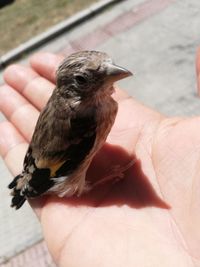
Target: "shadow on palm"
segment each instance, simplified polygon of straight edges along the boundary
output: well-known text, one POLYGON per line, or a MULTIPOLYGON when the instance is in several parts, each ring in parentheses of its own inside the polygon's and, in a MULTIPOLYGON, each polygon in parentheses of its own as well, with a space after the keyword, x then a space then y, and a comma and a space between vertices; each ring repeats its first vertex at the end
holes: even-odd
POLYGON ((75 196, 70 198, 61 198, 54 196, 46 196, 42 205, 48 204, 54 202, 69 205, 76 207, 81 206, 100 207, 98 208, 109 206, 120 206, 127 205, 130 207, 137 209, 152 206, 164 209, 168 209, 169 207, 157 194, 153 188, 147 176, 143 173, 140 160, 134 155, 130 156, 125 150, 118 146, 107 144, 105 144, 94 159, 88 171, 86 180, 90 183, 93 183, 108 174, 113 165, 118 165, 122 166, 127 164, 127 162, 134 161, 134 165, 126 171, 123 179, 117 182, 115 178, 113 180, 98 186, 90 192, 79 197, 75 196))

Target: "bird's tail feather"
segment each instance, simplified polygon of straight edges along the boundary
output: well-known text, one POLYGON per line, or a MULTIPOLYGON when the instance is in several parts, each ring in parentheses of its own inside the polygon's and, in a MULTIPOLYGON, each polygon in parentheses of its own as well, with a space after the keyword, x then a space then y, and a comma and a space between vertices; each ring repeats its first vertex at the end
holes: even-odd
POLYGON ((13 189, 11 194, 12 194, 11 207, 16 207, 14 208, 18 209, 23 205, 26 200, 26 198, 24 194, 23 195, 21 190, 16 188, 18 179, 22 177, 22 175, 17 175, 13 180, 8 186, 9 189, 13 189))
POLYGON ((13 189, 17 184, 18 179, 22 177, 21 173, 19 176, 18 174, 8 186, 9 189, 13 189))
POLYGON ((11 203, 11 207, 16 207, 14 208, 18 209, 23 205, 26 200, 25 196, 24 195, 20 195, 20 190, 17 191, 16 189, 15 194, 12 199, 11 203))

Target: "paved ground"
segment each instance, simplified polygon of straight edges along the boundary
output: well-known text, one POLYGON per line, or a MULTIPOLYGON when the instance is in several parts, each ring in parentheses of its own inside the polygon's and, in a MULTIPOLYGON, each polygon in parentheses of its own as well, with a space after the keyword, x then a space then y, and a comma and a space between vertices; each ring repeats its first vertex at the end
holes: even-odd
MULTIPOLYGON (((96 49, 108 52, 115 60, 119 64, 133 71, 135 76, 120 83, 129 93, 139 100, 152 107, 168 115, 187 115, 192 116, 200 113, 200 101, 197 97, 196 92, 196 84, 195 69, 194 65, 196 50, 200 43, 200 18, 199 14, 200 6, 200 1, 192 0, 178 0, 174 1, 168 0, 126 0, 92 19, 86 22, 45 46, 40 49, 57 52, 62 50, 66 53, 80 49, 96 49)), ((7 259, 36 243, 42 239, 40 227, 34 215, 28 206, 17 212, 13 211, 9 207, 10 198, 6 189, 6 185, 11 177, 2 162, 0 162, 0 170, 1 176, 0 185, 1 189, 0 216, 1 225, 0 232, 0 261, 2 262, 7 259)), ((44 247, 46 247, 42 241, 20 255, 1 266, 53 266, 54 266, 44 247), (30 257, 32 263, 36 265, 32 265, 27 261, 28 255, 37 255, 37 257, 30 257), (42 251, 38 254, 34 254, 36 251, 42 251)))

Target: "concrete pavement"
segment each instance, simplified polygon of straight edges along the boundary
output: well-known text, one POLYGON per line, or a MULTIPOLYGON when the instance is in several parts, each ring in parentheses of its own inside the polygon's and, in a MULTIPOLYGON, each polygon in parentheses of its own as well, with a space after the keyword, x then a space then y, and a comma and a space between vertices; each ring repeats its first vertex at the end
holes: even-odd
MULTIPOLYGON (((195 0, 179 0, 175 1, 165 0, 127 0, 109 9, 68 32, 44 46, 40 48, 40 50, 69 53, 78 49, 98 49, 109 53, 115 60, 119 64, 133 71, 135 75, 133 78, 122 81, 120 85, 137 99, 167 115, 185 115, 192 116, 200 113, 200 101, 196 95, 195 58, 196 50, 200 43, 200 18, 199 14, 200 6, 200 2, 195 0)), ((24 250, 28 247, 37 243, 42 237, 40 226, 28 205, 17 212, 9 208, 10 199, 6 186, 11 176, 1 160, 0 167, 1 178, 0 183, 1 188, 0 217, 1 226, 0 231, 0 261, 2 262, 7 259, 24 250)), ((4 266, 29 266, 21 256, 20 263, 13 265, 10 260, 4 266)), ((41 266, 55 266, 49 259, 49 263, 41 266)), ((45 262, 44 258, 41 253, 41 262, 45 262)), ((40 244, 37 244, 35 248, 40 250, 40 244)), ((39 266, 37 263, 37 256, 35 266, 39 266)), ((21 62, 26 63, 27 59, 21 62)), ((34 251, 34 245, 32 249, 34 251)))

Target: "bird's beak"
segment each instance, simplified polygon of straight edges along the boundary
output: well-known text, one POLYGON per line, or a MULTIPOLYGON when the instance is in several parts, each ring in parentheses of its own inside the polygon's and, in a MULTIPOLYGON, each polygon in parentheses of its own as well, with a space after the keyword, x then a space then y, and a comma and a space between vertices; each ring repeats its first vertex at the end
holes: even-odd
POLYGON ((131 72, 128 70, 112 63, 106 63, 106 73, 108 77, 108 79, 113 81, 114 82, 125 78, 133 75, 132 72, 131 72))

